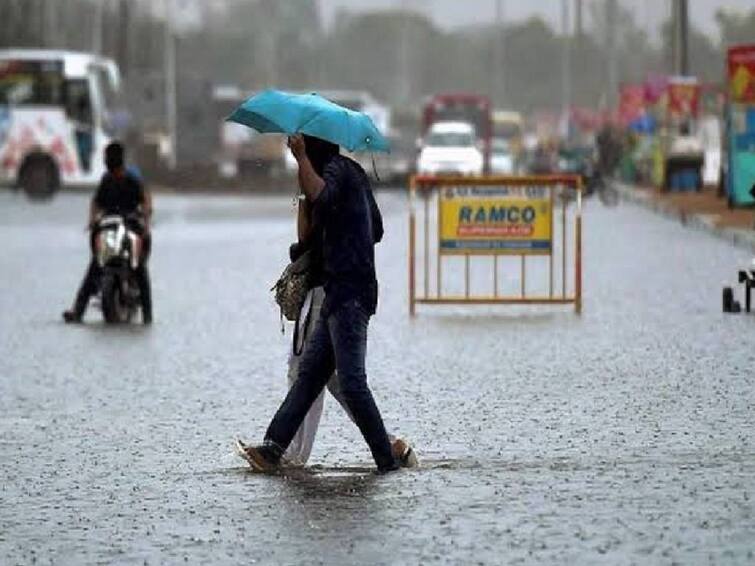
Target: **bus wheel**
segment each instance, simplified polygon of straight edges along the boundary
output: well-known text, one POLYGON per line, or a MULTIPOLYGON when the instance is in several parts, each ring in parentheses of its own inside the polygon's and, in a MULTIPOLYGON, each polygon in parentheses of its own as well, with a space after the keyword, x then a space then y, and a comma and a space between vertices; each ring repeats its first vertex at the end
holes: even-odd
POLYGON ((59 188, 60 181, 57 167, 53 161, 49 156, 39 154, 27 157, 21 169, 19 176, 19 186, 30 198, 37 199, 46 199, 52 197, 59 188))

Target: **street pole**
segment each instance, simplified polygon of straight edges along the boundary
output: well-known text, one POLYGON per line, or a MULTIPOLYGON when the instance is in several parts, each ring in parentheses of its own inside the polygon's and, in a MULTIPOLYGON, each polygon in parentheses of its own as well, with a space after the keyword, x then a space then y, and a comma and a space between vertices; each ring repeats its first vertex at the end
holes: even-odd
POLYGON ((675 75, 689 76, 688 32, 688 4, 686 0, 672 0, 672 35, 671 42, 672 70, 675 75))
POLYGON ((679 75, 680 63, 679 20, 678 0, 671 0, 670 4, 671 32, 671 74, 679 75))
POLYGON ((408 107, 411 95, 410 83, 411 79, 410 74, 411 69, 409 60, 410 56, 409 51, 409 19, 408 14, 414 9, 411 0, 402 0, 402 6, 404 13, 404 17, 401 25, 400 34, 399 59, 399 71, 397 74, 398 82, 398 98, 403 107, 408 107))
POLYGON ((165 19, 164 24, 164 54, 166 123, 169 142, 168 166, 171 170, 175 169, 177 164, 176 145, 177 141, 176 136, 177 109, 176 98, 176 66, 175 37, 172 29, 173 15, 172 4, 174 0, 163 0, 165 19))
POLYGON ((267 71, 266 78, 268 86, 275 86, 279 84, 278 54, 280 39, 280 6, 277 1, 263 0, 262 5, 264 10, 263 12, 269 20, 267 25, 265 26, 266 34, 265 34, 267 71))
POLYGON ((103 17, 103 8, 106 0, 99 0, 94 3, 94 16, 92 34, 92 52, 98 55, 102 54, 103 17))
POLYGON ((678 0, 679 8, 679 50, 680 54, 679 69, 680 75, 689 76, 688 32, 688 4, 687 0, 678 0))
POLYGON ((506 96, 505 92, 506 80, 505 82, 504 48, 505 33, 504 24, 504 4, 503 0, 496 0, 495 9, 495 13, 496 31, 494 35, 495 46, 494 47, 494 72, 495 80, 493 92, 493 104, 500 106, 504 104, 506 96))
POLYGON ((43 5, 42 24, 41 28, 43 31, 42 36, 43 44, 48 47, 55 47, 55 29, 53 20, 55 7, 53 3, 48 0, 43 5))
POLYGON ((131 25, 130 27, 131 14, 128 0, 120 0, 119 9, 119 16, 120 26, 119 24, 118 58, 121 74, 124 78, 128 78, 130 62, 130 37, 131 25))
POLYGON ((562 37, 564 43, 562 51, 562 120, 565 120, 565 136, 568 136, 569 124, 569 117, 571 102, 571 39, 569 21, 569 4, 570 0, 561 0, 561 19, 562 37))
POLYGON ((606 6, 607 34, 606 41, 608 53, 607 62, 608 91, 606 99, 609 108, 613 108, 614 101, 617 95, 618 89, 618 53, 616 37, 617 4, 617 0, 607 0, 606 6))

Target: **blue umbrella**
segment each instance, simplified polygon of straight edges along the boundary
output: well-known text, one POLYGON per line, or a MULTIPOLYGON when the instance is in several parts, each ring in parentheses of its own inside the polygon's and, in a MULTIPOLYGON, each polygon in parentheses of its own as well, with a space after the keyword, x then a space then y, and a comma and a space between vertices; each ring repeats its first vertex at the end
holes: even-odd
POLYGON ((300 133, 320 138, 341 146, 352 152, 365 151, 390 151, 389 141, 379 132, 369 116, 363 113, 354 111, 336 104, 315 93, 309 94, 294 94, 276 90, 266 90, 248 99, 233 111, 227 120, 250 127, 262 133, 281 133, 289 135, 300 133))

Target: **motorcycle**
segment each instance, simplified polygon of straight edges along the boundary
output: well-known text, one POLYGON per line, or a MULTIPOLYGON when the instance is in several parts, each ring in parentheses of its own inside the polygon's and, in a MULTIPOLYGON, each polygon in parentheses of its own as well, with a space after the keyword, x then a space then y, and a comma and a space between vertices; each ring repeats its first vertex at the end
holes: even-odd
POLYGON ((591 156, 580 154, 561 156, 559 160, 559 171, 564 173, 576 174, 582 176, 583 196, 586 198, 591 196, 597 194, 601 202, 606 206, 612 207, 617 205, 619 201, 619 196, 618 192, 611 182, 607 182, 591 156))
POLYGON ((611 207, 618 205, 619 201, 619 194, 613 184, 606 181, 599 169, 591 163, 587 163, 583 169, 582 175, 584 190, 584 195, 587 197, 597 194, 602 204, 611 207))
POLYGON ((126 323, 131 321, 142 304, 136 272, 139 266, 142 243, 142 239, 132 227, 135 222, 140 222, 137 216, 108 215, 101 218, 96 224, 94 246, 97 261, 101 270, 98 295, 100 306, 106 323, 126 323))

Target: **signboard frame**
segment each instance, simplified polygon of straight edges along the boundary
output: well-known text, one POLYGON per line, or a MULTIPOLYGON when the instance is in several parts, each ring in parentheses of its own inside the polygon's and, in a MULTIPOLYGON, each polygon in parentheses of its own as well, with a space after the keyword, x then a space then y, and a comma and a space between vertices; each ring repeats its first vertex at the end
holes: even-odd
POLYGON ((580 314, 582 309, 582 178, 577 175, 541 175, 537 176, 499 176, 465 177, 413 176, 410 180, 409 249, 409 306, 411 316, 416 315, 416 304, 574 304, 575 312, 580 314), (442 224, 441 190, 460 187, 515 188, 529 188, 540 187, 548 191, 550 248, 547 253, 528 254, 526 250, 507 250, 503 252, 487 249, 480 250, 470 249, 457 253, 445 253, 441 252, 442 224), (526 281, 526 258, 532 255, 548 258, 548 294, 528 295, 526 281), (520 293, 516 296, 500 294, 498 280, 498 262, 500 256, 520 258, 520 293), (473 295, 470 290, 470 260, 477 257, 492 259, 492 295, 473 295), (445 292, 443 281, 444 258, 461 257, 464 261, 464 294, 449 295, 445 292), (560 255, 561 294, 556 293, 554 286, 554 260, 560 255), (571 289, 567 289, 568 248, 572 249, 574 281, 571 289), (557 208, 560 208, 560 254, 556 250, 554 224, 557 208), (422 200, 421 229, 418 238, 417 205, 418 198, 422 200), (435 268, 434 293, 431 293, 431 258, 434 254, 435 268), (430 201, 437 200, 437 216, 432 219, 430 201), (567 239, 567 225, 571 223, 573 216, 573 240, 567 239), (423 288, 419 289, 417 283, 418 271, 422 278, 423 288), (570 217, 566 211, 574 204, 574 212, 570 217))

